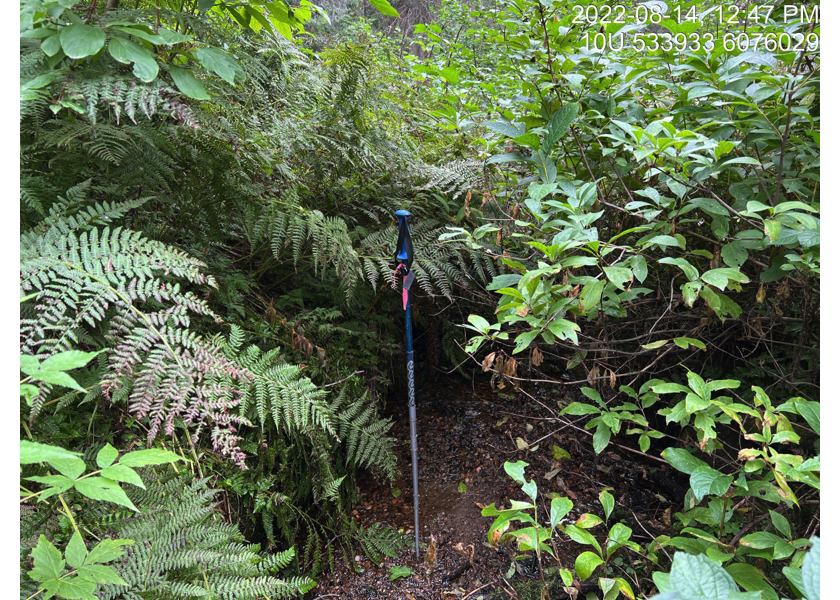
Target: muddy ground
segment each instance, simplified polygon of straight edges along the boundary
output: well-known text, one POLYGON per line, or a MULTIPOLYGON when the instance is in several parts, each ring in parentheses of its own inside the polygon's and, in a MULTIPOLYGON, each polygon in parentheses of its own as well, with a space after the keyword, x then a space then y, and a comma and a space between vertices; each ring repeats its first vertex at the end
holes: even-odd
MULTIPOLYGON (((494 549, 488 542, 487 532, 494 518, 481 516, 482 506, 510 507, 510 499, 528 500, 519 487, 503 470, 504 461, 527 461, 526 478, 535 478, 540 494, 537 500, 547 506, 550 492, 569 497, 575 504, 569 516, 572 521, 585 511, 604 517, 597 495, 603 488, 612 488, 616 503, 610 525, 619 519, 634 530, 633 540, 645 547, 657 534, 668 533, 671 513, 679 511, 685 488, 659 462, 611 445, 599 456, 595 456, 590 435, 581 429, 589 417, 555 418, 559 401, 565 403, 583 399, 576 386, 530 386, 522 391, 490 389, 488 378, 478 376, 471 382, 454 376, 421 387, 417 398, 421 540, 424 545, 419 561, 415 559, 413 546, 376 566, 361 553, 354 558, 363 572, 355 573, 344 564, 337 565, 337 572, 322 577, 311 598, 436 600, 443 599, 540 598, 539 572, 534 560, 517 561, 518 567, 511 568, 516 551, 509 543, 494 549), (390 581, 390 569, 395 566, 409 566, 415 574, 390 581), (555 446, 571 455, 559 460, 555 446), (430 540, 435 539, 435 552, 428 552, 430 540)), ((385 413, 396 421, 391 433, 398 441, 399 466, 403 476, 391 486, 364 478, 359 483, 363 495, 353 514, 364 525, 383 521, 414 535, 408 414, 405 399, 395 395, 388 400, 385 413)), ((649 562, 626 550, 607 576, 624 577, 647 591, 652 588, 645 566, 649 562)), ((574 558, 586 548, 570 541, 562 544, 556 535, 562 566, 574 570, 574 558)), ((601 525, 589 531, 603 542, 607 529, 601 525)), ((551 596, 553 600, 569 597, 558 586, 551 596)), ((551 557, 544 556, 543 568, 558 565, 551 557)), ((597 575, 581 586, 584 592, 591 590, 597 575)), ((617 440, 628 447, 635 447, 633 439, 617 440)))

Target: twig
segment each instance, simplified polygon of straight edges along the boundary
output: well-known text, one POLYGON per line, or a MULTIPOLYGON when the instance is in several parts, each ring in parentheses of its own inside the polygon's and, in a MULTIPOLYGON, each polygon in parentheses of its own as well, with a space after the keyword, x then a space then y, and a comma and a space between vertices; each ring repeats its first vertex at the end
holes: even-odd
POLYGON ((492 584, 492 581, 491 581, 471 591, 466 595, 461 600, 465 600, 477 592, 492 584))

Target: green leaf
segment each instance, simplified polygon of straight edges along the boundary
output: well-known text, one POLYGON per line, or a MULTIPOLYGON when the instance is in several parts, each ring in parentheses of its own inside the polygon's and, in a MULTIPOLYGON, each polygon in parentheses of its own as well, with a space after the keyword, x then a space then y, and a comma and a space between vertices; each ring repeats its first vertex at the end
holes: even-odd
POLYGON ((75 23, 62 28, 60 35, 60 40, 63 51, 69 58, 78 59, 93 55, 100 51, 104 45, 106 37, 105 33, 100 28, 79 23, 75 23))
POLYGON ((83 540, 79 532, 75 531, 65 550, 65 558, 69 566, 78 569, 83 565, 87 555, 87 550, 83 540))
POLYGON ((781 224, 779 221, 766 219, 764 222, 764 232, 770 239, 770 241, 774 241, 778 239, 781 234, 781 224))
POLYGON ((217 1, 218 0, 198 0, 198 7, 199 13, 204 13, 208 11, 214 7, 217 1))
POLYGON ((211 98, 201 83, 192 76, 189 71, 183 68, 174 66, 170 66, 169 71, 172 78, 179 90, 189 97, 199 100, 207 100, 211 98))
POLYGON ((74 479, 69 478, 63 475, 51 475, 47 476, 40 476, 25 478, 28 480, 43 484, 49 487, 40 493, 38 497, 40 502, 50 497, 63 492, 73 487, 74 483, 74 479))
POLYGON ((769 532, 756 532, 745 536, 740 540, 740 544, 755 549, 760 550, 773 548, 777 543, 786 541, 778 536, 769 532))
POLYGON ((570 414, 576 416, 588 414, 600 414, 600 409, 592 405, 579 402, 573 402, 561 410, 560 415, 570 414))
POLYGON ((607 489, 602 489, 599 494, 599 499, 604 509, 605 515, 605 520, 608 521, 611 514, 614 508, 615 504, 614 498, 607 489))
POLYGON ((733 480, 733 476, 726 476, 720 472, 704 464, 694 469, 691 474, 690 481, 691 487, 698 501, 702 500, 707 494, 721 495, 726 492, 733 480))
POLYGON ((119 462, 121 465, 129 467, 140 467, 152 465, 166 464, 184 460, 181 456, 173 452, 159 449, 149 449, 131 452, 122 456, 119 462))
POLYGON ((676 258, 668 257, 659 260, 658 262, 664 264, 669 264, 677 266, 682 269, 689 281, 694 281, 698 279, 699 273, 696 268, 683 258, 676 258))
POLYGON ((565 527, 564 532, 567 535, 573 540, 578 543, 593 546, 600 554, 600 546, 593 535, 584 529, 580 528, 575 525, 569 525, 565 527))
POLYGON ((20 354, 20 371, 27 375, 31 375, 39 370, 40 366, 38 358, 34 356, 20 354))
POLYGON ((83 495, 89 498, 115 503, 137 511, 137 509, 127 496, 120 486, 115 481, 102 477, 97 476, 80 480, 75 483, 75 489, 83 495))
POLYGON ((761 600, 779 600, 777 595, 773 588, 765 579, 761 572, 754 566, 744 563, 734 563, 727 566, 726 570, 741 587, 748 591, 759 591, 761 594, 761 600))
POLYGON ((215 73, 232 85, 234 84, 236 76, 244 80, 245 73, 236 61, 228 54, 220 49, 209 47, 198 48, 196 55, 204 68, 215 73))
POLYGON ((552 454, 555 460, 571 459, 570 453, 564 449, 556 445, 552 445, 552 454))
POLYGON ((144 489, 146 488, 142 480, 139 476, 133 469, 122 464, 118 464, 116 465, 108 466, 102 470, 102 475, 107 478, 115 481, 129 483, 144 489))
POLYGON ((726 571, 707 556, 702 554, 694 556, 681 552, 677 552, 674 557, 670 577, 670 589, 679 592, 681 596, 695 600, 729 600, 730 595, 739 591, 737 586, 732 578, 726 571))
POLYGON ((43 370, 43 365, 41 370, 31 375, 31 379, 66 387, 77 390, 77 391, 86 392, 85 388, 81 387, 72 377, 63 371, 51 370, 47 371, 43 370))
POLYGON ((663 340, 657 340, 657 341, 642 345, 642 348, 648 350, 657 349, 663 346, 671 340, 665 339, 663 340))
POLYGON ((158 64, 151 52, 145 48, 128 39, 120 37, 113 37, 109 43, 108 48, 109 52, 114 59, 121 63, 126 64, 134 63, 133 72, 141 81, 147 82, 151 82, 158 76, 159 70, 158 64))
POLYGON ((683 349, 688 349, 689 345, 694 346, 702 350, 706 350, 706 344, 697 339, 685 337, 678 337, 673 339, 673 342, 679 347, 683 349))
POLYGON ((602 292, 607 282, 603 280, 597 280, 595 281, 591 281, 585 285, 579 296, 581 307, 584 311, 588 311, 594 307, 600 302, 602 292))
POLYGON ((529 345, 539 334, 539 330, 534 329, 529 331, 524 332, 517 336, 515 340, 515 346, 513 352, 515 354, 522 351, 526 349, 529 345))
POLYGON ((79 457, 80 453, 71 452, 62 448, 20 439, 20 464, 32 464, 42 462, 47 462, 51 464, 55 459, 76 460, 84 467, 84 463, 79 457))
POLYGON ((603 520, 595 514, 585 513, 580 515, 580 516, 574 524, 577 527, 584 529, 588 529, 594 527, 598 525, 603 524, 603 520))
POLYGON ((788 521, 785 517, 780 514, 772 510, 768 512, 774 526, 777 530, 789 539, 792 537, 791 527, 788 521))
POLYGON ((813 545, 804 559, 802 566, 802 578, 803 586, 802 590, 805 594, 807 600, 820 600, 820 538, 816 536, 811 538, 813 545))
POLYGON ((192 40, 192 36, 174 32, 164 27, 159 27, 156 33, 152 33, 150 29, 144 25, 137 24, 130 27, 116 27, 116 29, 124 33, 130 34, 155 45, 171 45, 186 42, 192 40))
POLYGON ((505 472, 517 482, 521 484, 525 484, 524 471, 529 464, 523 461, 517 461, 516 463, 506 462, 504 464, 504 468, 505 472))
POLYGON ((549 152, 566 132, 577 116, 579 108, 578 103, 572 103, 560 107, 552 114, 546 126, 546 133, 544 137, 542 147, 545 152, 549 152))
POLYGON ((90 551, 85 561, 85 565, 107 563, 123 556, 124 552, 121 546, 133 545, 135 541, 124 539, 104 539, 90 551))
POLYGON ((100 450, 97 455, 96 460, 97 465, 102 469, 114 463, 114 462, 118 456, 118 451, 109 443, 100 450))
POLYGON ((57 33, 45 38, 42 42, 41 47, 42 51, 49 57, 55 56, 61 49, 60 37, 57 33))
POLYGON ((74 350, 70 350, 56 354, 46 359, 41 365, 40 369, 44 371, 51 370, 64 371, 79 368, 84 366, 92 359, 101 352, 83 352, 74 350))
POLYGON ((103 565, 85 565, 76 572, 81 579, 95 583, 122 585, 127 586, 129 584, 123 580, 113 568, 103 565))
POLYGON ((59 550, 41 533, 37 546, 31 551, 30 555, 33 559, 34 563, 34 568, 28 572, 29 576, 37 581, 45 581, 49 579, 56 579, 62 576, 65 566, 65 562, 59 550))
POLYGON ((567 320, 558 318, 552 321, 548 326, 549 331, 560 339, 564 339, 572 341, 576 346, 578 343, 577 332, 581 330, 577 324, 567 320))
POLYGON ((49 460, 49 464, 57 470, 61 474, 71 479, 76 479, 84 472, 86 467, 82 460, 74 457, 75 458, 57 458, 49 460))
POLYGON ((459 482, 458 487, 458 491, 459 493, 463 493, 467 492, 467 487, 465 483, 466 482, 459 482))
POLYGON ((662 452, 662 457, 672 466, 679 471, 691 475, 695 469, 702 467, 707 466, 704 462, 690 454, 686 449, 668 448, 662 452))
POLYGON ((368 0, 369 4, 378 10, 382 14, 386 16, 392 16, 390 17, 400 18, 400 14, 395 10, 387 0, 368 0))
POLYGON ((601 453, 607 446, 611 438, 612 433, 609 426, 605 422, 599 423, 593 436, 593 445, 596 455, 601 453))
POLYGON ((550 507, 550 524, 552 529, 557 526, 561 519, 569 513, 573 507, 573 504, 571 500, 565 497, 553 498, 550 507))
POLYGON ((410 567, 402 566, 395 566, 390 569, 390 580, 393 581, 402 577, 408 577, 414 574, 414 571, 410 567))
POLYGON ((575 572, 580 580, 583 581, 589 578, 594 571, 599 565, 603 564, 603 560, 596 554, 590 551, 586 551, 577 556, 575 563, 575 572))
POLYGON ((720 268, 707 271, 701 275, 701 279, 705 282, 716 287, 721 291, 725 290, 730 280, 740 283, 745 283, 749 282, 749 278, 738 270, 731 268, 720 268))
POLYGON ((78 577, 71 577, 58 580, 57 594, 68 600, 98 600, 94 594, 96 588, 96 584, 78 577))

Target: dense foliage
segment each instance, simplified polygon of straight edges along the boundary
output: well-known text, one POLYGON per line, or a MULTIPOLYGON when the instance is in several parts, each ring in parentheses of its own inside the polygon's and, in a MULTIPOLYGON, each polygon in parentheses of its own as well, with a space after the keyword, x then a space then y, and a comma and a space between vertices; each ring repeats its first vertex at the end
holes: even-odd
POLYGON ((489 508, 489 543, 512 540, 547 568, 559 542, 587 545, 572 570, 554 569, 565 586, 597 576, 603 597, 721 598, 819 597, 819 480, 820 69, 818 4, 788 16, 781 5, 728 24, 714 2, 613 2, 647 22, 611 20, 603 3, 536 0, 409 2, 221 2, 22 0, 20 50, 21 595, 73 598, 284 597, 307 592, 320 573, 361 550, 375 562, 407 545, 404 536, 385 523, 363 528, 349 517, 360 469, 388 482, 398 474, 390 421, 381 417, 382 398, 402 378, 397 294, 392 292, 393 212, 411 209, 418 294, 416 318, 424 336, 421 375, 446 361, 463 372, 470 356, 494 386, 526 391, 528 379, 583 385, 581 402, 561 403, 554 417, 580 416, 599 454, 612 443, 632 444, 688 476, 690 487, 673 536, 652 537, 647 548, 629 540, 634 523, 607 525, 614 501, 607 490, 601 496, 604 514, 564 524, 572 500, 556 497, 544 517, 523 462, 504 465, 531 501, 489 508), (621 551, 645 558, 623 577, 611 563, 621 551), (692 587, 691 573, 706 570, 719 595, 692 587))

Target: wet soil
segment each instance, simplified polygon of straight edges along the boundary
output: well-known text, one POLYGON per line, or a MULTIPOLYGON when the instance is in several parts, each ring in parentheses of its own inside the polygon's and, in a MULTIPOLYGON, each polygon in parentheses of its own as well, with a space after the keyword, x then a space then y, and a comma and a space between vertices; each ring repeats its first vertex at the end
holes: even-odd
MULTIPOLYGON (((493 548, 486 535, 494 518, 481 516, 482 507, 495 503, 498 508, 510 506, 510 500, 528 500, 520 488, 503 470, 504 461, 527 461, 526 478, 535 480, 539 489, 538 503, 548 506, 550 492, 569 497, 574 503, 570 521, 587 512, 604 516, 597 496, 603 488, 611 488, 616 502, 612 523, 619 519, 634 530, 633 540, 643 545, 665 532, 670 512, 678 511, 684 489, 654 461, 610 445, 599 457, 594 454, 591 437, 580 429, 590 417, 570 417, 578 422, 555 418, 558 404, 582 399, 579 391, 571 386, 549 388, 530 385, 526 394, 509 389, 491 390, 488 378, 476 377, 473 383, 460 378, 440 378, 435 384, 423 386, 417 397, 421 542, 423 546, 419 560, 415 558, 413 544, 396 558, 387 558, 379 565, 373 564, 362 554, 355 557, 362 573, 355 573, 346 564, 337 564, 336 572, 322 577, 311 598, 367 599, 371 598, 419 600, 436 599, 525 597, 523 584, 540 582, 535 561, 516 561, 518 566, 511 570, 516 552, 509 543, 493 548), (415 574, 391 581, 389 570, 395 566, 409 566, 415 574), (568 452, 571 457, 557 460, 555 446, 568 452), (434 560, 427 548, 434 539, 434 560)), ((385 413, 395 421, 391 434, 396 438, 401 477, 390 486, 363 476, 359 481, 361 498, 352 515, 366 526, 380 520, 413 535, 413 504, 408 414, 405 398, 394 396, 388 400, 385 413)), ((562 566, 573 570, 575 557, 585 548, 570 541, 557 544, 562 566)), ((639 557, 629 555, 613 574, 644 583, 631 569, 639 557)), ((607 531, 601 526, 590 531, 602 541, 607 531)), ((557 563, 547 556, 544 567, 557 563)), ((632 447, 634 440, 617 440, 632 447)), ((567 596, 552 594, 554 600, 567 596)))

